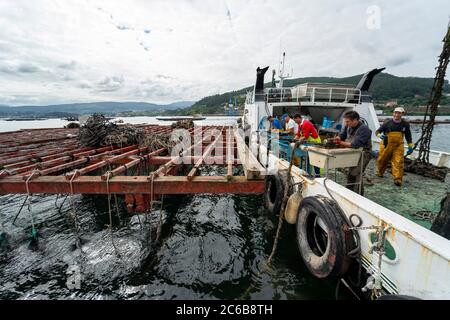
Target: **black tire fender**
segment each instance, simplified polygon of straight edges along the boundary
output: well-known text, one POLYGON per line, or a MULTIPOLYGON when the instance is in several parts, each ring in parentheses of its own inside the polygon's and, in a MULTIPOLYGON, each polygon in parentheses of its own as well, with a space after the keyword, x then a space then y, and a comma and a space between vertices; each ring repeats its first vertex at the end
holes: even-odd
POLYGON ((273 215, 278 215, 280 212, 283 199, 284 195, 285 185, 287 178, 287 172, 280 171, 276 174, 272 175, 268 175, 266 178, 264 197, 264 204, 267 210, 273 215))
POLYGON ((304 263, 311 273, 318 278, 335 277, 341 277, 347 272, 352 260, 348 254, 355 246, 353 235, 345 218, 344 214, 334 200, 321 196, 311 196, 303 199, 299 207, 296 228, 296 235, 299 251, 304 263), (327 232, 321 231, 324 229, 320 225, 325 227, 327 232))

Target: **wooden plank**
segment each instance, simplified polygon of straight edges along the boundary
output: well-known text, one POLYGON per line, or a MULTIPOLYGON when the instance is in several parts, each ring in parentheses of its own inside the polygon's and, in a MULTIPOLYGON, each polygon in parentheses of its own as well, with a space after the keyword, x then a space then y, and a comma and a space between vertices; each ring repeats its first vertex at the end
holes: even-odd
POLYGON ((249 149, 245 143, 243 138, 235 128, 234 133, 234 137, 236 141, 237 145, 237 149, 238 157, 242 164, 246 178, 250 180, 257 179, 264 179, 265 173, 265 169, 259 162, 254 155, 249 149))
POLYGON ((233 175, 233 171, 234 151, 234 136, 232 136, 232 129, 229 128, 227 131, 227 180, 231 180, 231 179, 233 175))
POLYGON ((215 139, 208 147, 203 153, 201 157, 197 161, 192 169, 189 173, 187 177, 188 177, 188 180, 192 180, 197 172, 199 168, 203 162, 205 157, 209 156, 216 144, 220 141, 222 137, 222 133, 223 127, 220 129, 220 133, 219 136, 215 138, 215 139))

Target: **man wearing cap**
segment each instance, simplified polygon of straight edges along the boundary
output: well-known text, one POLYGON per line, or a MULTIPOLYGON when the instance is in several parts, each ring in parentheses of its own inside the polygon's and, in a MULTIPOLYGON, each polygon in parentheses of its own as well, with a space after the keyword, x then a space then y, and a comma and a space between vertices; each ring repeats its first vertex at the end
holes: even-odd
POLYGON ((405 112, 404 108, 398 107, 394 109, 393 118, 386 120, 380 128, 376 131, 376 135, 383 141, 380 144, 380 150, 377 162, 377 176, 383 177, 389 162, 391 163, 391 171, 394 178, 394 183, 398 186, 402 185, 404 166, 404 139, 405 137, 408 144, 407 156, 413 153, 413 149, 412 136, 409 123, 402 118, 405 112))
POLYGON ((290 116, 290 115, 286 113, 287 114, 282 115, 283 122, 285 123, 285 131, 290 135, 294 135, 295 133, 295 129, 297 126, 295 122, 290 116))

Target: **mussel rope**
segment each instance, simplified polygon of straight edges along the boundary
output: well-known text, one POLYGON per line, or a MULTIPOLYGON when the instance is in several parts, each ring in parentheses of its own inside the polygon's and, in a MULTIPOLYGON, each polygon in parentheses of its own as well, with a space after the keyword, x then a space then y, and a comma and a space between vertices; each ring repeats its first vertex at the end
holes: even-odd
POLYGON ((162 229, 162 216, 163 210, 164 195, 161 195, 161 204, 160 208, 159 219, 157 229, 157 235, 155 241, 155 245, 157 245, 159 241, 162 229))
POLYGON ((35 174, 40 175, 39 170, 33 170, 31 175, 27 178, 26 183, 26 189, 28 197, 28 202, 27 207, 30 214, 31 220, 31 227, 32 227, 31 231, 31 235, 32 239, 37 239, 37 235, 38 233, 35 227, 34 217, 31 207, 32 201, 31 203, 32 197, 29 187, 29 181, 33 178, 35 174))
POLYGON ((114 240, 113 230, 112 227, 113 224, 112 219, 111 200, 111 196, 109 184, 109 180, 112 174, 111 171, 107 171, 106 174, 107 178, 106 182, 107 190, 108 206, 109 218, 109 229, 111 238, 111 242, 117 256, 122 260, 121 255, 116 246, 114 240))
MULTIPOLYGON (((79 233, 80 227, 78 222, 78 218, 76 213, 75 206, 74 196, 73 181, 78 175, 79 177, 79 169, 75 170, 70 180, 69 179, 70 193, 70 198, 72 213, 68 216, 72 219, 73 223, 73 228, 76 238, 76 244, 77 248, 81 250, 81 238, 79 233)), ((61 206, 63 205, 65 200, 64 200, 61 206)))
POLYGON ((284 193, 279 216, 277 231, 271 253, 267 261, 267 265, 270 266, 273 258, 276 253, 277 248, 280 236, 284 218, 284 213, 285 209, 289 196, 289 192, 292 187, 291 174, 295 152, 300 146, 299 140, 294 146, 291 153, 291 157, 287 174, 288 174, 287 179, 285 183, 284 189, 284 193))
MULTIPOLYGON (((269 271, 270 265, 271 267, 271 262, 276 252, 280 236, 283 223, 284 213, 285 207, 287 203, 289 191, 293 186, 291 178, 291 173, 295 152, 300 146, 300 142, 296 142, 292 151, 289 165, 288 170, 288 175, 287 179, 285 183, 284 194, 280 211, 277 230, 275 237, 274 242, 271 253, 265 265, 262 266, 261 270, 257 273, 256 277, 260 277, 263 272, 269 271)), ((251 283, 245 292, 241 295, 241 299, 244 299, 250 292, 254 287, 256 283, 251 283)))

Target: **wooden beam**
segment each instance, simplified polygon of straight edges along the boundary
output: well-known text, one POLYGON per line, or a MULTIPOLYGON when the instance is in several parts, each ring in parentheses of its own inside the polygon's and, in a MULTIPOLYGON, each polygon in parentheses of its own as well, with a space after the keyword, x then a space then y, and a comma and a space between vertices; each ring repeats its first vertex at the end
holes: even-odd
POLYGON ((220 130, 219 136, 217 137, 215 137, 215 139, 208 147, 203 153, 201 157, 197 161, 192 169, 187 176, 188 180, 192 180, 197 172, 199 168, 203 162, 205 158, 209 156, 215 146, 222 137, 222 134, 223 126, 220 130))
MULTIPOLYGON (((263 180, 256 180, 250 181, 243 177, 232 177, 231 181, 224 176, 199 176, 190 182, 185 176, 161 176, 155 178, 153 182, 153 190, 155 194, 197 194, 201 193, 228 194, 260 194, 264 192, 265 185, 263 180)), ((152 189, 151 184, 147 176, 117 176, 109 179, 109 189, 111 193, 120 194, 150 194, 152 189)), ((40 176, 29 181, 29 188, 31 193, 36 194, 71 194, 70 183, 64 176, 40 176)), ((107 182, 103 180, 100 176, 80 176, 72 182, 73 188, 73 192, 79 194, 107 194, 107 182)), ((27 194, 25 181, 18 177, 13 176, 4 178, 0 182, 0 194, 27 194)))
POLYGON ((245 176, 250 180, 255 179, 264 179, 265 173, 265 169, 259 162, 251 151, 250 151, 241 135, 239 133, 235 128, 234 133, 234 137, 236 141, 237 145, 237 149, 238 157, 240 160, 244 169, 245 176))

